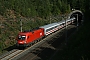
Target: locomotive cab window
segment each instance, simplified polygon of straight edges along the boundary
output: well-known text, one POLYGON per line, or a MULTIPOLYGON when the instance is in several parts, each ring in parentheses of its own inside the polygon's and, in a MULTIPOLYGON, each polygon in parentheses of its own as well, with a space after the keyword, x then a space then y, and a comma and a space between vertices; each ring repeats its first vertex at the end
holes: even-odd
POLYGON ((26 36, 20 35, 18 37, 19 40, 25 40, 26 36))

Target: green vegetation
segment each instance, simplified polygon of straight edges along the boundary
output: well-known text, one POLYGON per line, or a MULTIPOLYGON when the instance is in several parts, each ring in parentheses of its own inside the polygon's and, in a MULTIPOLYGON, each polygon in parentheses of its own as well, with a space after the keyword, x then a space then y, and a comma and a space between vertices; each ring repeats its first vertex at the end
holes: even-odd
POLYGON ((71 12, 72 7, 74 9, 79 9, 85 13, 87 12, 90 13, 89 10, 90 12, 90 7, 89 9, 90 4, 89 0, 0 0, 0 54, 5 51, 3 50, 7 48, 10 46, 14 45, 16 42, 15 40, 18 33, 19 31, 20 33, 20 20, 22 19, 23 28, 23 32, 25 30, 33 29, 33 28, 41 26, 49 23, 56 22, 61 20, 61 14, 66 14, 70 12, 71 12))
POLYGON ((1 10, 0 14, 7 16, 6 15, 6 13, 4 13, 8 10, 11 10, 15 11, 15 14, 18 15, 20 14, 21 16, 28 17, 33 17, 38 16, 44 18, 45 18, 51 15, 55 15, 68 12, 69 11, 70 13, 70 9, 69 4, 66 4, 68 3, 62 0, 36 0, 38 1, 34 0, 0 0, 0 12, 1 10))
MULTIPOLYGON (((10 20, 6 19, 8 20, 2 21, 0 28, 0 54, 6 51, 3 49, 5 49, 15 44, 16 43, 16 39, 15 41, 17 35, 20 31, 20 19, 12 19, 14 20, 10 19, 12 20, 8 19, 10 20)), ((26 19, 22 20, 22 25, 23 23, 22 28, 22 30, 25 31, 26 30, 30 30, 37 27, 44 25, 49 23, 48 20, 41 20, 43 19, 39 20, 38 21, 38 17, 37 20, 31 19, 26 19)))
POLYGON ((59 15, 63 13, 70 12, 70 5, 66 3, 63 2, 65 1, 59 0, 0 0, 0 54, 3 52, 5 52, 5 50, 3 50, 15 44, 16 42, 15 40, 17 35, 20 31, 20 20, 22 20, 22 25, 23 23, 22 27, 23 31, 25 30, 29 30, 34 28, 37 27, 48 24, 54 22, 60 21, 61 17, 56 17, 59 15))
POLYGON ((87 0, 69 0, 69 4, 70 3, 72 8, 77 8, 78 10, 78 8, 82 11, 84 12, 84 25, 77 31, 79 32, 75 32, 77 33, 73 35, 68 41, 68 45, 67 46, 62 49, 64 50, 59 51, 53 58, 53 60, 89 60, 90 58, 90 47, 89 49, 90 45, 90 40, 89 42, 90 36, 90 31, 89 33, 90 29, 89 27, 90 25, 90 11, 89 7, 90 5, 90 1, 89 0, 85 1, 87 0))

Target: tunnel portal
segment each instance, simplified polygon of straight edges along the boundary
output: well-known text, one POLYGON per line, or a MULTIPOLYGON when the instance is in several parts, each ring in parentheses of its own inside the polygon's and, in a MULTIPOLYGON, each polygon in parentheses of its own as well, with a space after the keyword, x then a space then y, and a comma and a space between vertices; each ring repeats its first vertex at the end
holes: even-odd
POLYGON ((69 14, 68 19, 72 18, 73 17, 77 18, 75 20, 75 22, 78 22, 78 24, 82 24, 83 22, 83 17, 84 17, 82 12, 80 10, 77 10, 73 11, 69 14))

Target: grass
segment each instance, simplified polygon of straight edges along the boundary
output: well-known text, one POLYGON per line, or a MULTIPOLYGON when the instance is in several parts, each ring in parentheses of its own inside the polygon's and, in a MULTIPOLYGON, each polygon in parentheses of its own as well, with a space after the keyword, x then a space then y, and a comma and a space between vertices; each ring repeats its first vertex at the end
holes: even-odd
POLYGON ((89 22, 87 22, 78 30, 79 31, 75 33, 77 34, 75 34, 68 40, 68 44, 67 47, 66 47, 61 51, 58 52, 53 58, 53 60, 89 60, 90 58, 90 26, 89 28, 90 24, 89 22))

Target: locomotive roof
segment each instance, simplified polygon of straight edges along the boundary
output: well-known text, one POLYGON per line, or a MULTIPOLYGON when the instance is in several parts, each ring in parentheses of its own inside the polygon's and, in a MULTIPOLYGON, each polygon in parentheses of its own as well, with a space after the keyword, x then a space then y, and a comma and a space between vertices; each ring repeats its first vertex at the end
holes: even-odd
POLYGON ((19 35, 26 35, 30 34, 30 32, 20 32, 19 35))
POLYGON ((60 24, 56 23, 53 23, 51 24, 50 24, 43 26, 39 27, 41 28, 45 28, 46 29, 57 26, 58 25, 60 24))

